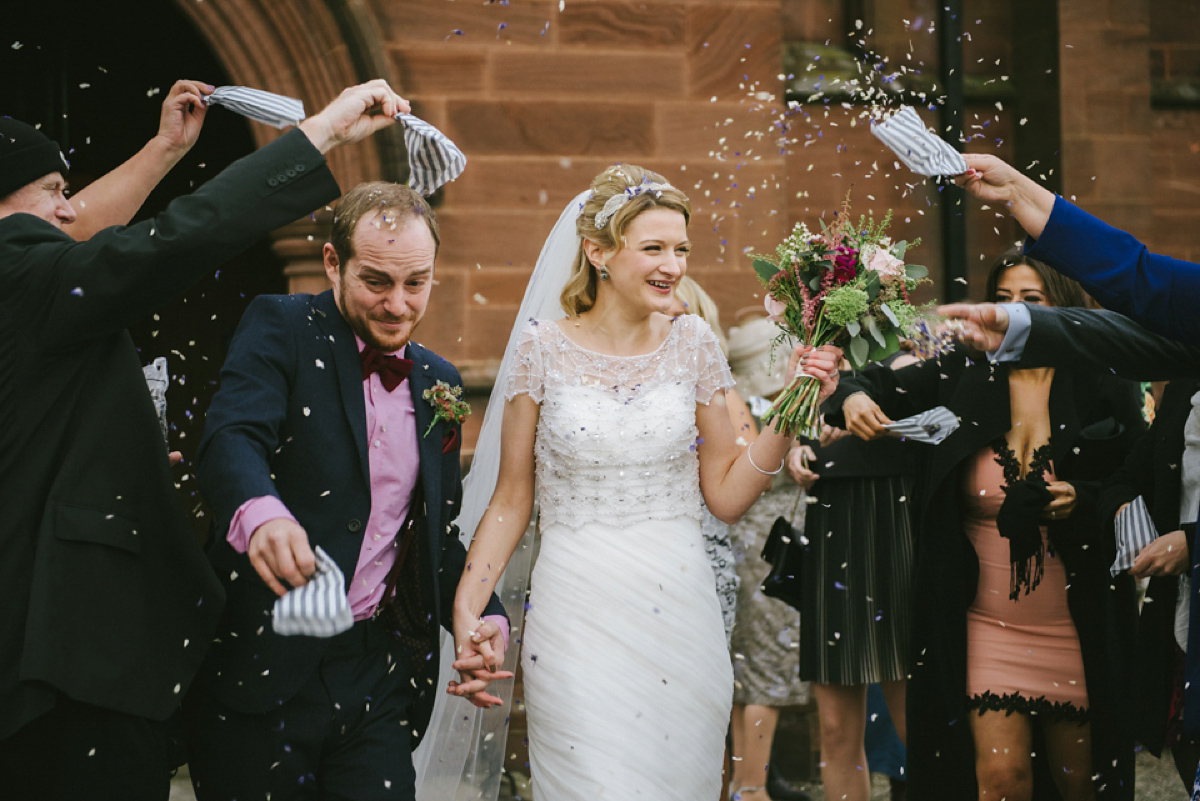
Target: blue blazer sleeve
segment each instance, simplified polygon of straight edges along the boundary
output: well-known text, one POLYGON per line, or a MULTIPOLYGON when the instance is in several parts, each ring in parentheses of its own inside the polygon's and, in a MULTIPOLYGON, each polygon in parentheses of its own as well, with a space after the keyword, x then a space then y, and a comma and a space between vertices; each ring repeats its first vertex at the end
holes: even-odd
POLYGON ((1050 265, 1060 272, 1078 281, 1102 306, 1132 318, 1150 331, 1200 346, 1200 317, 1194 310, 1195 299, 1200 296, 1200 265, 1151 253, 1133 236, 1109 225, 1059 197, 1040 239, 1026 242, 1026 254, 1050 265))

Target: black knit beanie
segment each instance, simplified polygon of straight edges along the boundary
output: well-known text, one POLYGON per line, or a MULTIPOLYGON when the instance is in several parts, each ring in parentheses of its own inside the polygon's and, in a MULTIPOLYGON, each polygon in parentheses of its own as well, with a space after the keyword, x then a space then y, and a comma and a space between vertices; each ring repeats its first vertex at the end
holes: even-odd
POLYGON ((55 171, 66 174, 69 166, 56 143, 31 126, 11 118, 0 117, 0 199, 40 178, 55 171))

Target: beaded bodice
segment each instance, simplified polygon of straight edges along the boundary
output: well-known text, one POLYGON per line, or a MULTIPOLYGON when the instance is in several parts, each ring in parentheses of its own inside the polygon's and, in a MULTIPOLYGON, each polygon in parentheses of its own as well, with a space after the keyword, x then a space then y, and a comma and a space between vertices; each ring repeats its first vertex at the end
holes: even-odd
POLYGON ((696 403, 710 403, 715 393, 733 385, 728 366, 711 329, 694 314, 678 317, 665 341, 650 354, 628 357, 612 356, 589 351, 571 341, 555 322, 530 320, 522 334, 505 388, 506 400, 524 392, 540 405, 535 447, 540 523, 576 526, 593 521, 621 527, 645 519, 700 518, 701 503, 697 454, 696 403))

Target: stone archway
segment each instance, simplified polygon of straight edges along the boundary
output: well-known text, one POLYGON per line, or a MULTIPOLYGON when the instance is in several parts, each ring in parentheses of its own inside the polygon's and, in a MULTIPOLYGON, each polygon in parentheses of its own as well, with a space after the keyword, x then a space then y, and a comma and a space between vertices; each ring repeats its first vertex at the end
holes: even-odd
MULTIPOLYGON (((236 83, 302 99, 308 114, 320 109, 344 87, 382 76, 396 86, 374 22, 358 0, 174 0, 176 6, 189 18, 236 83)), ((353 146, 338 148, 330 154, 329 164, 343 189, 365 180, 405 180, 407 171, 403 137, 398 129, 392 128, 353 146)), ((320 258, 328 212, 282 228, 273 235, 272 249, 285 261, 290 291, 322 291, 327 285, 320 258)), ((258 147, 279 135, 274 129, 254 124, 251 131, 258 147)))

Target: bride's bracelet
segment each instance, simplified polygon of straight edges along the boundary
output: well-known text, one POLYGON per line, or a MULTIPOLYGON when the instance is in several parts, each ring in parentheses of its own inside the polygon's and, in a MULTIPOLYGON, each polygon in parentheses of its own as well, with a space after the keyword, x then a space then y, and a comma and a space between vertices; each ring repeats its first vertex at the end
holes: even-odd
POLYGON ((751 448, 749 445, 746 450, 746 454, 749 462, 755 470, 762 474, 771 476, 779 474, 783 470, 786 460, 786 456, 782 459, 779 467, 773 471, 764 470, 755 463, 751 454, 751 448))

